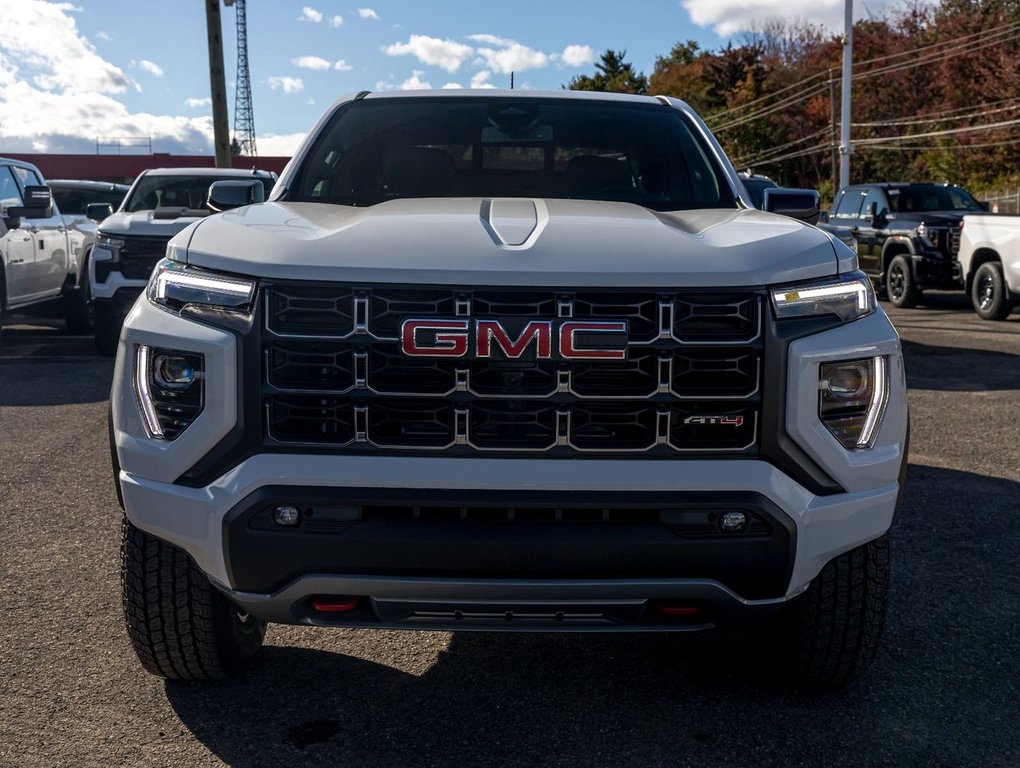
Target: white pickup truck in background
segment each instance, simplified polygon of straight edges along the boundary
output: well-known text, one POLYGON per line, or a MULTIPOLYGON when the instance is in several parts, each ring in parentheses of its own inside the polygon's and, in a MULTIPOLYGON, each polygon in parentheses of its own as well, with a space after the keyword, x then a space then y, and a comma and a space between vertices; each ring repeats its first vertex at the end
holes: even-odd
POLYGON ((988 320, 1005 320, 1020 300, 1020 216, 992 215, 966 215, 963 220, 962 234, 958 256, 968 293, 979 316, 988 320))
POLYGON ((0 323, 5 312, 59 299, 63 300, 68 332, 85 333, 91 328, 87 306, 79 289, 80 256, 91 244, 94 236, 89 232, 67 226, 38 168, 28 163, 0 157, 0 323))

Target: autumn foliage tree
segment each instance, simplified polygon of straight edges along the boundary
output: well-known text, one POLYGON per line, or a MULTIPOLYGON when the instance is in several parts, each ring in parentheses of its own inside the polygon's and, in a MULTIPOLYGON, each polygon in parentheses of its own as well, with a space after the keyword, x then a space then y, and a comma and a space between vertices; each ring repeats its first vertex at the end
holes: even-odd
MULTIPOLYGON (((979 191, 1020 183, 1020 4, 1015 0, 941 0, 936 5, 920 0, 908 0, 886 16, 857 21, 854 28, 852 144, 856 145, 852 165, 852 181, 907 180, 952 181, 979 191)), ((837 168, 833 161, 838 138, 842 38, 809 24, 785 24, 774 20, 715 51, 701 49, 696 41, 678 42, 671 51, 656 58, 654 69, 647 79, 625 61, 625 52, 606 51, 592 76, 582 75, 569 82, 569 88, 672 95, 683 99, 704 117, 737 166, 768 174, 783 184, 813 186, 830 197, 837 168)))

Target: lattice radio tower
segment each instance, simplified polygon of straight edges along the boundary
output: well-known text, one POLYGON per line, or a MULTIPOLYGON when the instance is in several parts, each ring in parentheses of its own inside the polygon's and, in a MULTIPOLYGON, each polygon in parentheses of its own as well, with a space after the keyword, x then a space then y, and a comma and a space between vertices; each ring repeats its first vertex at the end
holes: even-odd
POLYGON ((234 145, 239 154, 252 157, 257 155, 250 77, 248 61, 246 10, 246 0, 233 0, 236 10, 237 54, 237 71, 235 101, 234 145))

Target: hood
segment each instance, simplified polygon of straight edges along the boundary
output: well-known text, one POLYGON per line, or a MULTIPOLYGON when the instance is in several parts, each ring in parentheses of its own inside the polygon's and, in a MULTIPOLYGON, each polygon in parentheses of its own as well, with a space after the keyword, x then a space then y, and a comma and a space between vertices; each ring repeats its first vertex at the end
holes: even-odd
POLYGON ((837 253, 831 239, 815 228, 790 218, 754 210, 720 209, 660 213, 627 203, 570 200, 445 198, 392 200, 365 209, 313 203, 264 203, 209 217, 191 230, 187 261, 197 266, 260 277, 345 282, 376 282, 457 285, 684 287, 755 286, 837 275, 837 253))
POLYGON ((184 216, 172 219, 164 218, 155 218, 155 210, 144 210, 131 213, 117 212, 106 218, 100 223, 99 228, 104 235, 116 236, 159 237, 169 239, 193 223, 206 217, 184 216))

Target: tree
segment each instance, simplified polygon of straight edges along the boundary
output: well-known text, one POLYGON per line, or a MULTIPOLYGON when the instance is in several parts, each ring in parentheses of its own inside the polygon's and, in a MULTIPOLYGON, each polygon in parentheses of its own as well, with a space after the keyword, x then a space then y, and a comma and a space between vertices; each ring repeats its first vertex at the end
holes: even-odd
POLYGON ((642 73, 635 72, 633 65, 625 60, 626 51, 616 51, 609 49, 602 53, 600 62, 595 65, 597 72, 593 75, 580 75, 571 79, 566 88, 572 90, 578 90, 640 94, 648 94, 648 78, 642 73))

